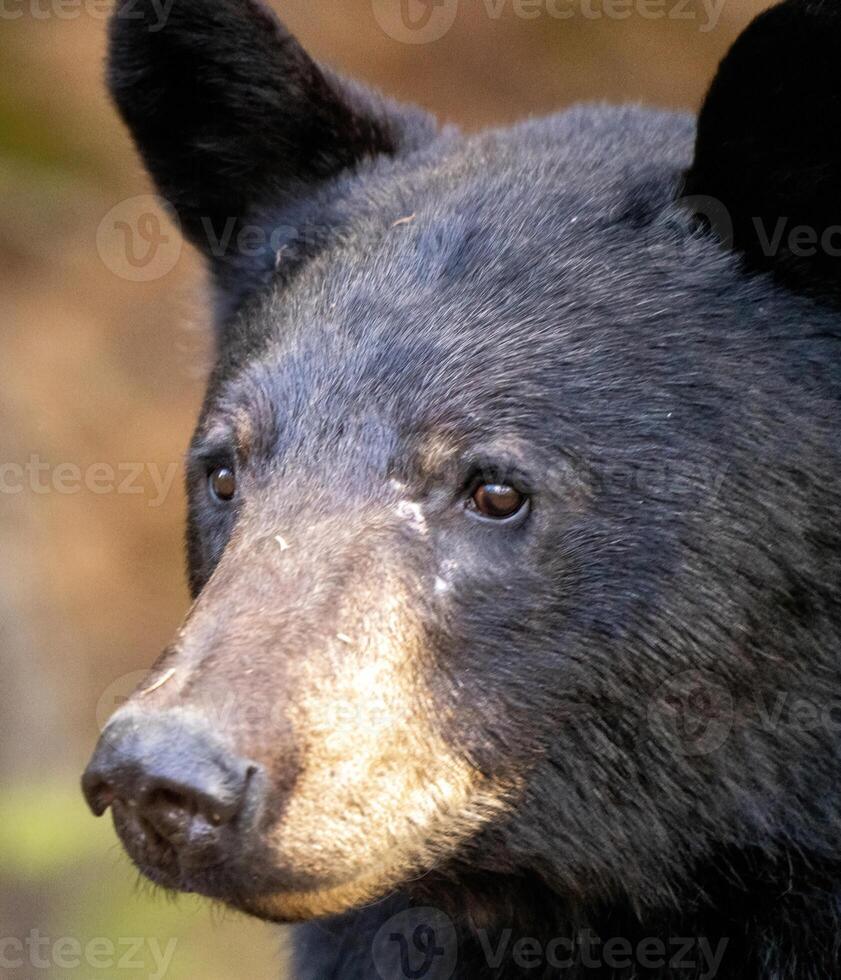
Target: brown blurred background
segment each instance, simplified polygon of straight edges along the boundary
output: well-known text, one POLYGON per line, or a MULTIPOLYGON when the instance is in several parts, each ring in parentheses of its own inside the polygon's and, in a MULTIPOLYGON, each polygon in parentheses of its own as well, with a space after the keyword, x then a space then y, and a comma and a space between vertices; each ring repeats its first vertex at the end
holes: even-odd
MULTIPOLYGON (((279 977, 283 970, 278 931, 185 899, 174 904, 138 885, 108 823, 88 817, 77 791, 78 779, 101 722, 168 641, 187 605, 182 552, 184 508, 180 463, 195 418, 211 353, 207 334, 202 271, 193 253, 160 218, 167 242, 151 267, 130 260, 124 231, 149 205, 131 200, 151 189, 102 88, 106 0, 0 0, 0 617, 0 977, 166 977, 177 980, 279 977), (178 942, 162 970, 151 939, 178 942), (134 955, 128 946, 131 939, 144 942, 134 955), (22 951, 6 941, 28 940, 22 951)), ((547 0, 443 0, 427 26, 409 32, 397 14, 401 0, 273 0, 277 9, 317 57, 470 129, 553 111, 580 100, 639 101, 695 110, 718 60, 736 35, 769 0, 547 0), (450 29, 435 41, 439 26, 456 14, 450 29)), ((429 0, 405 0, 420 26, 429 0)), ((136 252, 142 253, 143 229, 137 226, 136 252)))

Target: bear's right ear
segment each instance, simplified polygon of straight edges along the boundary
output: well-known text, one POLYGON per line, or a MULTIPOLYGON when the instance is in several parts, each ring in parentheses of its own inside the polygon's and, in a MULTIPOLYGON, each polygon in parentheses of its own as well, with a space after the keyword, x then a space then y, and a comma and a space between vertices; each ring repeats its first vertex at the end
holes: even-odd
POLYGON ((394 154, 429 141, 436 128, 433 121, 421 111, 395 106, 322 70, 260 0, 119 0, 111 22, 108 79, 111 93, 160 191, 175 210, 188 237, 211 259, 209 241, 217 241, 231 218, 241 224, 256 206, 281 206, 309 193, 314 186, 371 157, 394 154))
POLYGON ((687 196, 706 199, 720 236, 733 244, 754 268, 772 271, 791 287, 841 298, 841 40, 841 2, 837 0, 787 0, 760 15, 740 37, 722 63, 700 115, 695 157, 685 185, 687 196))

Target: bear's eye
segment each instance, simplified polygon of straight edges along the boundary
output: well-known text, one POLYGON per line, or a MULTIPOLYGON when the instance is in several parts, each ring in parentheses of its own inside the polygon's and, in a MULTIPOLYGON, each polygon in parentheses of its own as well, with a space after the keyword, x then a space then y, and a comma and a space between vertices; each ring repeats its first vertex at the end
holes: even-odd
POLYGON ((496 520, 506 520, 519 514, 528 506, 528 497, 524 494, 510 486, 499 484, 482 484, 474 492, 470 502, 471 510, 485 518, 496 520))
POLYGON ((227 467, 218 467, 211 472, 208 477, 211 494, 218 500, 222 502, 230 502, 234 497, 236 493, 237 483, 235 474, 233 470, 227 467))

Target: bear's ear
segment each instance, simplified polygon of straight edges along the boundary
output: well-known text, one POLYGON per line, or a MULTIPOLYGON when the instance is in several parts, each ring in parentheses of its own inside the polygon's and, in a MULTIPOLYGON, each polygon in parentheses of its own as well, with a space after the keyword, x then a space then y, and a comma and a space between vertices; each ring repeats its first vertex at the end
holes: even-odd
POLYGON ((686 181, 686 193, 716 199, 723 207, 717 213, 730 226, 721 230, 757 269, 771 269, 790 286, 841 296, 841 3, 836 0, 788 0, 761 15, 737 41, 719 69, 700 116, 695 157, 686 181))
POLYGON ((210 258, 208 237, 217 242, 231 219, 241 222, 260 205, 281 207, 311 192, 314 186, 374 156, 396 153, 429 140, 435 128, 431 119, 417 110, 394 106, 320 68, 260 0, 119 0, 111 22, 108 79, 111 92, 162 195, 173 206, 188 237, 210 258))

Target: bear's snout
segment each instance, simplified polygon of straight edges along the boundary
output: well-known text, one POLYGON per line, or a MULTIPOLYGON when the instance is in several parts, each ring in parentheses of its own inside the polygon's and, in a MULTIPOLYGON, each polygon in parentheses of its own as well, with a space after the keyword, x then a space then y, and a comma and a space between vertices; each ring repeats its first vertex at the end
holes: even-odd
POLYGON ((111 806, 117 830, 130 854, 144 870, 163 883, 220 865, 242 850, 260 808, 260 767, 235 755, 207 725, 176 710, 152 713, 135 711, 120 712, 105 730, 83 778, 83 791, 94 814, 103 815, 111 806))

